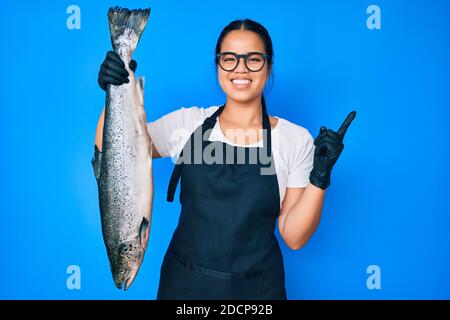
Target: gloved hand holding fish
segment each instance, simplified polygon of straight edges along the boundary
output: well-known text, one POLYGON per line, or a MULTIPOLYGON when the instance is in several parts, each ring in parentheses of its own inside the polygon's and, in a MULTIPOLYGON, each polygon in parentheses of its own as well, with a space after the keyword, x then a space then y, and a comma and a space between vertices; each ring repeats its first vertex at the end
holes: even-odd
POLYGON ((124 63, 126 70, 129 74, 129 82, 118 85, 109 84, 105 87, 106 91, 105 118, 103 127, 102 152, 95 147, 95 154, 92 163, 97 181, 103 238, 105 243, 112 273, 117 288, 127 290, 134 280, 142 263, 149 239, 153 199, 152 144, 146 125, 146 117, 144 107, 143 78, 136 79, 133 71, 130 67, 130 62, 150 14, 150 9, 142 9, 130 10, 125 8, 116 7, 108 9, 108 17, 112 44, 114 51, 124 63))

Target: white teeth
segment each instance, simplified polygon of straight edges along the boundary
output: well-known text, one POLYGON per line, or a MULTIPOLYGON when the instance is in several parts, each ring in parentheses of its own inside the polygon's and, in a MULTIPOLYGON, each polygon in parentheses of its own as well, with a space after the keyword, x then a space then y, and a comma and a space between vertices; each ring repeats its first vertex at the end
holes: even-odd
POLYGON ((245 85, 250 84, 251 81, 250 80, 242 79, 235 79, 231 81, 235 84, 241 85, 245 85))

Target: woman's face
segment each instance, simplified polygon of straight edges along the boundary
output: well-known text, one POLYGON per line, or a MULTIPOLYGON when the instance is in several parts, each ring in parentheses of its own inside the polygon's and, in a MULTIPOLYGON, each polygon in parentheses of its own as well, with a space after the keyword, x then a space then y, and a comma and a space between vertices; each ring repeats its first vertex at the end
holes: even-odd
MULTIPOLYGON (((234 70, 229 72, 225 71, 218 65, 218 76, 221 87, 230 100, 242 103, 250 102, 256 99, 260 99, 267 80, 270 73, 267 61, 264 66, 260 71, 254 72, 249 71, 245 65, 244 59, 240 59, 238 66, 234 70)), ((223 39, 221 47, 221 52, 232 52, 238 54, 246 54, 250 52, 255 52, 266 53, 264 49, 264 44, 260 37, 254 32, 246 30, 234 30, 227 34, 227 36, 223 39)))

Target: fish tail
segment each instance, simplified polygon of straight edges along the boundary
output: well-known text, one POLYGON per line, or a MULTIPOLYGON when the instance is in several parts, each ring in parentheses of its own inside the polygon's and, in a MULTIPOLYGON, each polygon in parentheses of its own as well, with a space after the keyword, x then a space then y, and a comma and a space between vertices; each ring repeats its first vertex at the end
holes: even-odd
POLYGON ((129 34, 131 50, 134 51, 137 45, 148 20, 150 13, 150 8, 144 9, 135 9, 131 10, 117 6, 109 8, 108 12, 108 16, 111 38, 112 44, 115 51, 118 52, 118 48, 121 43, 120 39, 122 35, 128 36, 129 34))

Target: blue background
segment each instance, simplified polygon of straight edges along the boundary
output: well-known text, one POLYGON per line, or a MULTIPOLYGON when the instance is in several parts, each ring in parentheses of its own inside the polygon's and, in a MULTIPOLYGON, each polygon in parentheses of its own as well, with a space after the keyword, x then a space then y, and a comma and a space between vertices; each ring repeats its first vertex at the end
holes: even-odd
POLYGON ((4 1, 0 15, 2 76, 0 85, 1 192, 0 255, 1 299, 155 299, 162 259, 179 216, 179 203, 165 202, 166 189, 173 164, 170 159, 154 160, 155 194, 151 238, 144 263, 134 284, 127 292, 117 290, 113 283, 101 234, 96 184, 91 165, 96 124, 104 102, 104 94, 97 86, 97 72, 107 50, 111 48, 106 12, 110 6, 152 7, 151 17, 134 57, 138 62, 138 74, 146 76, 146 120, 151 121, 182 106, 207 106, 221 104, 224 100, 214 72, 213 59, 215 43, 222 28, 232 20, 247 17, 257 20, 267 27, 273 39, 275 51, 275 79, 271 90, 267 91, 269 113, 288 119, 307 128, 315 137, 321 125, 336 129, 353 108, 359 113, 346 135, 344 150, 333 171, 331 187, 327 191, 321 224, 307 245, 299 251, 291 251, 280 239, 286 266, 286 283, 289 299, 435 299, 450 298, 449 122, 450 98, 450 1, 410 1, 265 1, 218 2, 192 1, 4 1), (373 2, 381 7, 381 31, 366 28, 367 8, 373 2), (77 264, 81 269, 81 290, 67 290, 66 267, 77 264), (71 3, 81 7, 81 30, 68 30, 66 9, 71 3), (366 268, 373 264, 381 267, 381 290, 368 290, 366 268), (194 52, 189 67, 180 66, 178 52, 194 52))

